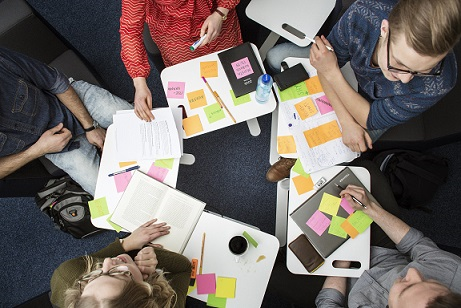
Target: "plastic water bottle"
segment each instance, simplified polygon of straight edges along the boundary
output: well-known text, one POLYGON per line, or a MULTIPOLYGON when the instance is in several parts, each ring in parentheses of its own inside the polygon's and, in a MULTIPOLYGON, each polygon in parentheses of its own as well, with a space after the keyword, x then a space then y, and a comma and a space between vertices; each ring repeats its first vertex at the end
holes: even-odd
POLYGON ((271 76, 267 74, 262 74, 258 79, 256 90, 256 94, 255 97, 257 102, 263 104, 267 102, 269 98, 271 92, 273 81, 273 80, 271 76))

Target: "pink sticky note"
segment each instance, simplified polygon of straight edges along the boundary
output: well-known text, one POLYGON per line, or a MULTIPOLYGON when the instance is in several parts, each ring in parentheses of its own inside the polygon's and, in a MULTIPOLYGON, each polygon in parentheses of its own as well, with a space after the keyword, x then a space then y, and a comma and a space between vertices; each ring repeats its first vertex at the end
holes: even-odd
POLYGON ((324 95, 322 96, 315 99, 315 100, 320 112, 322 115, 333 111, 333 109, 330 102, 326 96, 324 95))
POLYGON ((349 214, 351 214, 355 211, 354 210, 349 203, 345 198, 341 198, 340 206, 349 214))
POLYGON ((330 219, 325 215, 321 212, 317 210, 306 223, 310 228, 320 236, 323 234, 325 230, 329 227, 330 223, 330 219))
POLYGON ((248 57, 246 57, 231 63, 233 69, 237 79, 239 79, 249 75, 253 73, 253 70, 249 60, 248 57))
POLYGON ((117 192, 123 192, 126 188, 131 179, 132 175, 132 173, 130 172, 125 172, 115 175, 114 174, 114 179, 116 187, 117 192))
POLYGON ((209 274, 198 274, 196 277, 197 290, 197 294, 214 294, 216 291, 216 280, 214 272, 209 274))
POLYGON ((184 98, 185 88, 185 82, 168 82, 167 97, 168 98, 173 98, 182 99, 184 98))
POLYGON ((153 163, 147 174, 157 180, 163 182, 168 173, 169 170, 165 168, 156 166, 153 163))

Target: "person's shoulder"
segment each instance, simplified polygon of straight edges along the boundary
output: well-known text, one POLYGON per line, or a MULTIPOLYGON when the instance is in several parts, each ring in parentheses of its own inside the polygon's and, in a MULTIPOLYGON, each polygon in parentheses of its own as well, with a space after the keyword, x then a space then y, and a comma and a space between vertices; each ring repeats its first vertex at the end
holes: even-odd
POLYGON ((349 9, 354 12, 360 15, 369 16, 377 16, 381 17, 386 18, 394 6, 397 4, 398 0, 357 0, 351 5, 349 9))

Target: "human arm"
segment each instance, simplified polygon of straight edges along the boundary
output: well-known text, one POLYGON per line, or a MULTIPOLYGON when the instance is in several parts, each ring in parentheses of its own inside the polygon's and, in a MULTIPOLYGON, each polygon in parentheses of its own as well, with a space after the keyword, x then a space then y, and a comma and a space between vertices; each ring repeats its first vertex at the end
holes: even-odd
MULTIPOLYGON (((347 277, 342 277, 328 276, 325 280, 322 289, 316 299, 316 307, 346 307, 347 277)), ((350 262, 338 260, 334 262, 334 266, 338 268, 350 268, 350 262)))
POLYGON ((212 12, 204 22, 201 28, 200 36, 203 36, 206 32, 207 36, 202 43, 204 45, 216 39, 220 34, 223 22, 225 22, 222 15, 215 11, 218 10, 225 16, 227 16, 230 10, 235 9, 236 5, 238 4, 240 0, 221 0, 217 2, 217 6, 216 10, 212 12))

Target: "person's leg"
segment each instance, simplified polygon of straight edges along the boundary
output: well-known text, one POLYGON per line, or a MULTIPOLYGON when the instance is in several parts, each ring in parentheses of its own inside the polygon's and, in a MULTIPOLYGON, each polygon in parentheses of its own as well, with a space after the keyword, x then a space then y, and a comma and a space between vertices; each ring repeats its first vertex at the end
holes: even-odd
POLYGON ((78 149, 66 152, 47 154, 44 156, 47 158, 58 167, 66 172, 73 179, 82 186, 83 189, 94 196, 99 167, 100 159, 95 147, 89 143, 84 134, 75 137, 75 142, 79 142, 80 146, 78 149))
POLYGON ((307 58, 309 57, 310 45, 306 47, 302 47, 298 46, 290 42, 286 42, 273 46, 267 53, 266 57, 266 61, 268 68, 273 74, 281 72, 281 64, 284 59, 288 57, 307 58))

